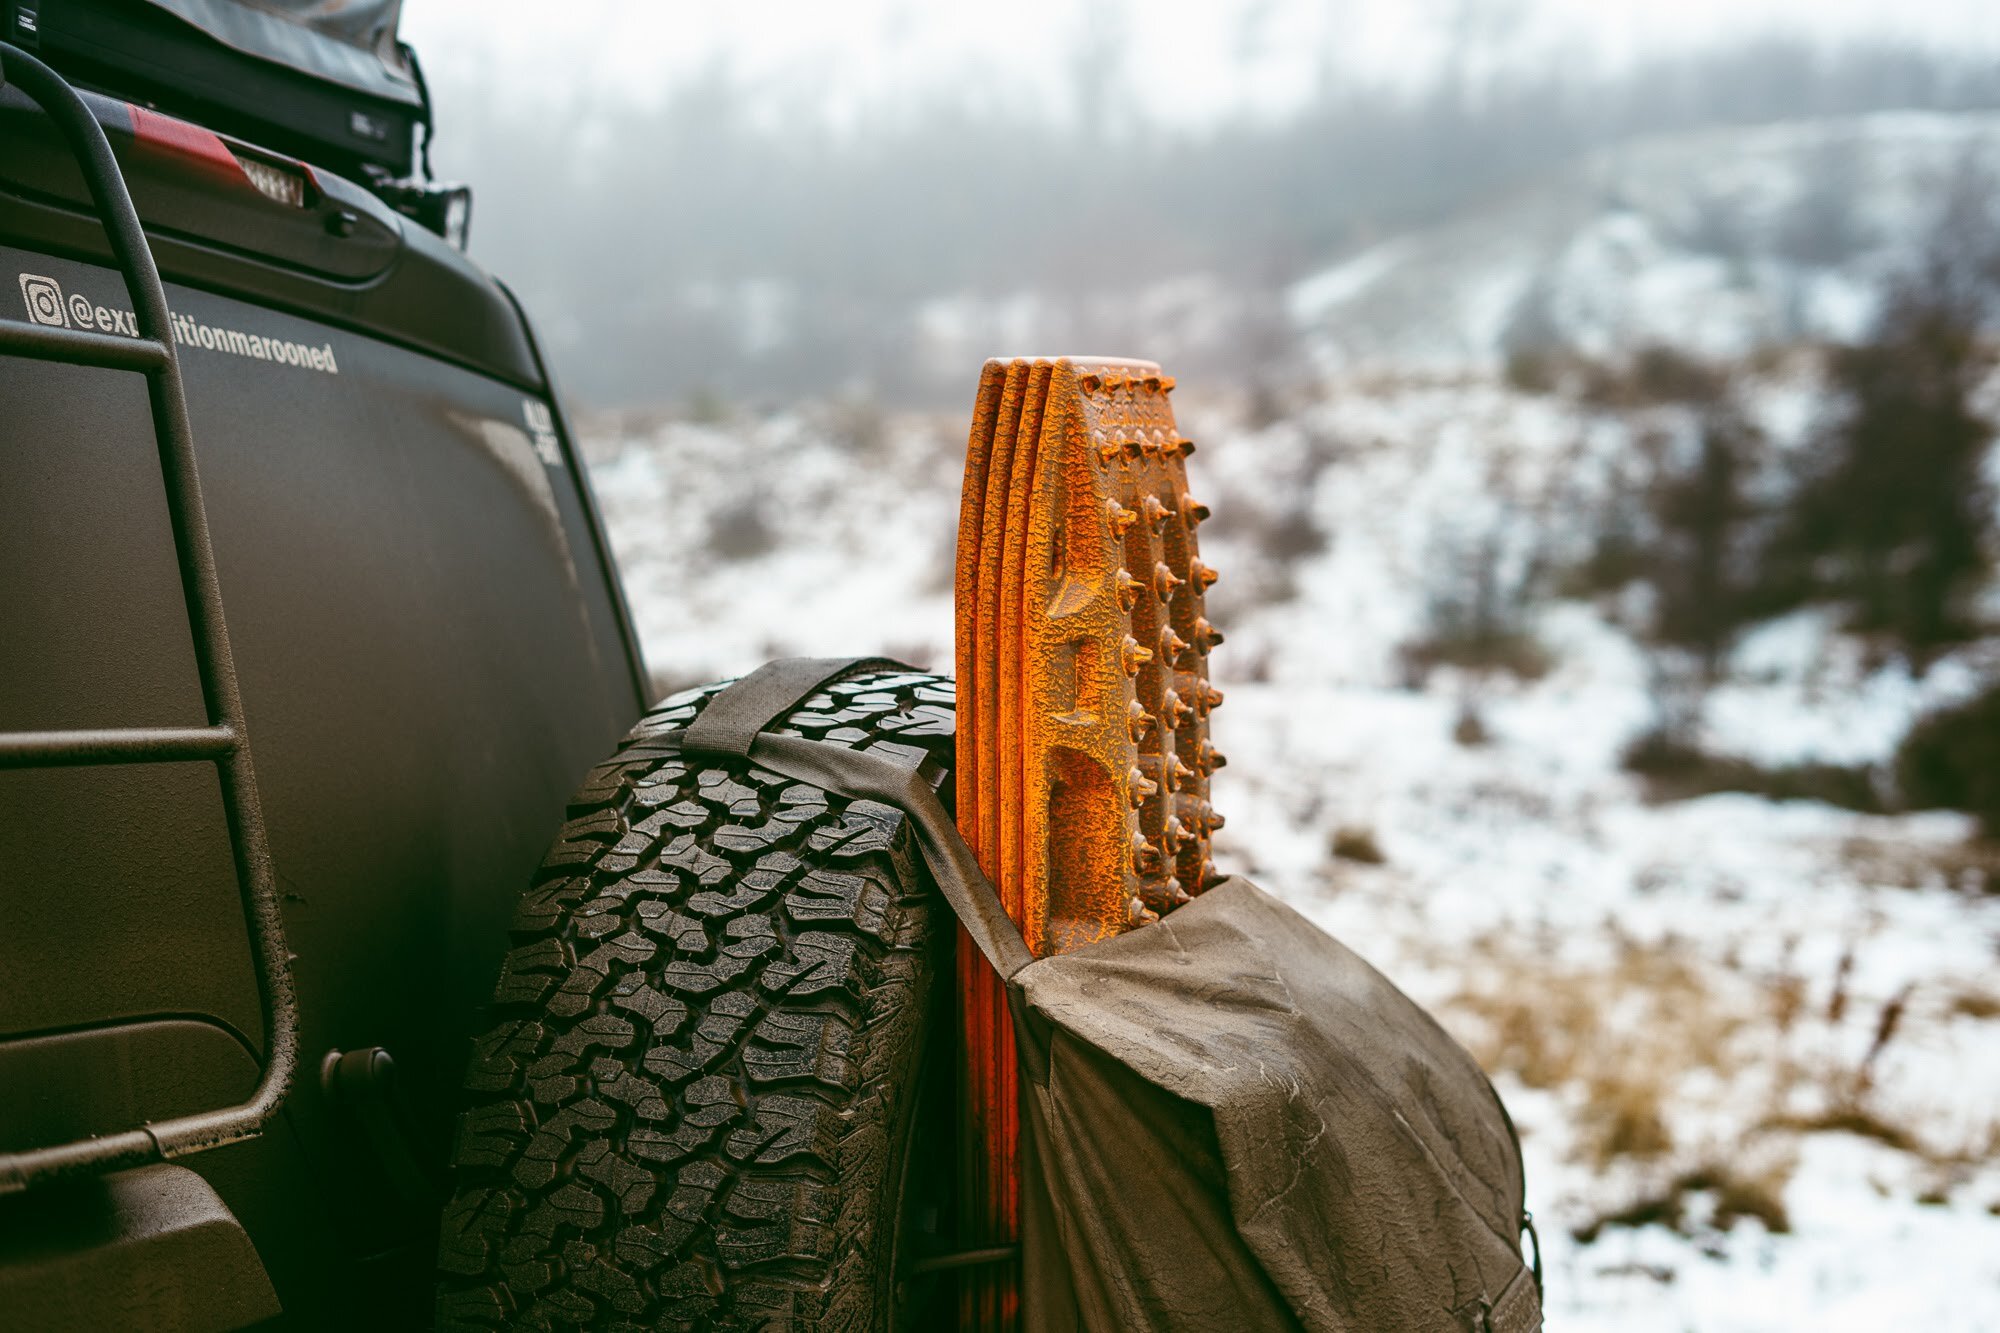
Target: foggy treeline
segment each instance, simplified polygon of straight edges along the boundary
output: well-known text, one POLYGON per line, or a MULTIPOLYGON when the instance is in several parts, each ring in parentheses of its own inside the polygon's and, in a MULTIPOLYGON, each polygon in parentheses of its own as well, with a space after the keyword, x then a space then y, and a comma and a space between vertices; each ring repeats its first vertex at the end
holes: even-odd
POLYGON ((984 353, 1147 347, 1146 324, 1174 301, 1222 330, 1208 374, 1240 374, 1287 351, 1282 289, 1367 242, 1437 219, 1594 150, 1637 137, 1703 127, 1896 109, 2000 108, 2000 71, 1947 53, 1883 45, 1836 50, 1775 37, 1642 63, 1615 75, 1543 68, 1476 76, 1455 60, 1424 85, 1367 84, 1328 72, 1313 96, 1287 117, 1235 115, 1189 130, 1146 118, 1112 42, 1085 33, 1068 53, 1070 95, 1057 106, 1024 105, 987 93, 922 90, 834 126, 804 96, 711 69, 640 108, 578 90, 568 106, 471 82, 439 87, 439 166, 476 186, 473 252, 520 291, 539 318, 571 393, 591 405, 667 406, 841 392, 899 402, 958 401, 984 353))

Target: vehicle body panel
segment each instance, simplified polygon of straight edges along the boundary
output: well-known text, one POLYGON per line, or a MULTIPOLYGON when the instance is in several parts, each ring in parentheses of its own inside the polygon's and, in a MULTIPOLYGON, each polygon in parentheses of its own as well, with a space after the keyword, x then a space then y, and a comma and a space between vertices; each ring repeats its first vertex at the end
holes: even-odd
MULTIPOLYGON (((543 854, 570 790, 639 715, 644 675, 578 463, 512 298, 462 258, 390 214, 396 253, 364 284, 257 257, 257 234, 219 210, 153 239, 167 285, 206 505, 297 981, 304 1066, 280 1119, 261 1139, 186 1159, 244 1223, 291 1316, 341 1327, 372 1316, 413 1323, 426 1307, 436 1203, 385 1168, 357 1115, 331 1101, 315 1075, 325 1052, 384 1047, 401 1075, 395 1114, 423 1161, 441 1164, 468 1034, 496 973, 513 902, 543 854)), ((257 997, 212 767, 193 763, 0 772, 0 1149, 84 1136, 243 1097, 261 1047, 257 997)), ((0 357, 0 731, 205 722, 141 376, 0 357)), ((93 261, 89 216, 48 189, 30 137, 0 137, 0 317, 130 333, 129 301, 116 271, 93 261)), ((134 178, 175 170, 128 135, 113 142, 134 178)))

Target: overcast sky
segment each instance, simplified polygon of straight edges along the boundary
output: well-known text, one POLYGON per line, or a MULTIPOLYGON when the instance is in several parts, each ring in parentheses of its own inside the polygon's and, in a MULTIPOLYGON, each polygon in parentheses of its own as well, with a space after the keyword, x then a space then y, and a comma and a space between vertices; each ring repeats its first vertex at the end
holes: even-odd
POLYGON ((1328 74, 1416 81, 1439 68, 1457 31, 1469 31, 1488 57, 1522 65, 1619 65, 1635 56, 1747 34, 1804 34, 1830 43, 1899 39, 2000 55, 2000 0, 1006 0, 737 0, 728 4, 659 0, 406 0, 403 31, 440 84, 477 76, 530 97, 592 91, 644 100, 694 71, 720 64, 749 77, 783 85, 838 116, 905 91, 943 85, 1018 101, 1057 96, 1072 82, 1068 61, 1085 33, 1097 46, 1122 48, 1132 84, 1151 111, 1168 118, 1199 121, 1223 111, 1283 111, 1328 74))

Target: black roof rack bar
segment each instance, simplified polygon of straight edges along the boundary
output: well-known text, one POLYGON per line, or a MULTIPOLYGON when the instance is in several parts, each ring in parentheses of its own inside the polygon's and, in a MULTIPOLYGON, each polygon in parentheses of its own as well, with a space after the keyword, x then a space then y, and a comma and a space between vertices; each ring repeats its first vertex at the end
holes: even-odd
POLYGON ((49 67, 11 44, 0 42, 0 76, 38 103, 64 136, 84 176, 136 312, 139 340, 0 321, 0 352, 144 373, 183 596, 209 726, 0 734, 0 752, 12 756, 11 767, 187 760, 214 761, 260 1000, 266 1047, 259 1082, 246 1103, 155 1122, 137 1129, 0 1154, 0 1195, 68 1175, 118 1169, 195 1153, 254 1137, 279 1110, 294 1078, 298 1056, 298 1017, 279 903, 198 475, 193 440, 163 284, 120 170, 102 129, 77 93, 49 67))

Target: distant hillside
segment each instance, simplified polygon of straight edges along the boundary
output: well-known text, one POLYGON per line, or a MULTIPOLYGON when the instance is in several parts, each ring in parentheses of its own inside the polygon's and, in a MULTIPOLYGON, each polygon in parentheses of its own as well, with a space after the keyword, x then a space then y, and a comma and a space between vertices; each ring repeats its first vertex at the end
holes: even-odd
POLYGON ((1378 243, 1291 287, 1288 305, 1317 362, 1327 368, 1493 366, 1511 349, 1554 345, 1600 355, 1654 341, 1720 356, 1803 337, 1851 337, 1865 324, 1884 277, 1913 260, 1952 178, 1970 162, 2000 170, 2000 115, 1889 113, 1662 137, 1603 151, 1534 185, 1488 200, 1442 224, 1378 243))

